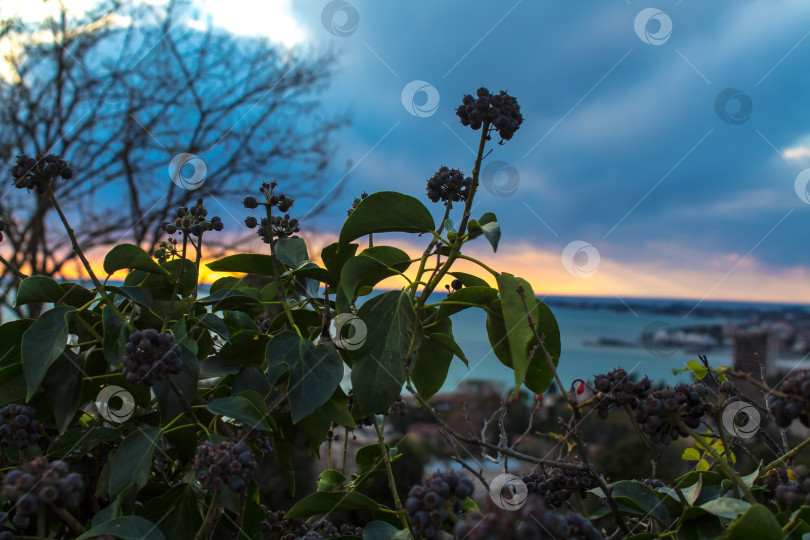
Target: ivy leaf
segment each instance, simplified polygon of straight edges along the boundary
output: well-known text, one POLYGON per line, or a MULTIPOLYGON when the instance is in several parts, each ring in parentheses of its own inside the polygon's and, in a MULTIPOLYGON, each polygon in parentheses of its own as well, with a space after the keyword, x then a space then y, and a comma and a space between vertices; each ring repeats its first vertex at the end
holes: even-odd
POLYGON ((120 368, 120 361, 123 355, 123 349, 128 337, 126 334, 128 327, 126 320, 122 318, 109 306, 105 305, 102 310, 102 315, 103 333, 102 340, 103 354, 109 365, 115 369, 120 368))
POLYGON ((488 212, 481 216, 478 220, 472 219, 469 223, 468 228, 471 240, 483 234, 492 247, 494 252, 496 252, 501 236, 500 226, 497 222, 495 214, 488 212))
POLYGON ((290 372, 288 391, 289 391, 289 404, 293 422, 296 423, 328 401, 339 384, 343 376, 343 362, 337 350, 329 345, 314 345, 311 341, 302 338, 292 331, 283 331, 271 339, 267 345, 265 356, 271 368, 284 364, 290 372))
POLYGON ((15 403, 21 400, 25 400, 26 394, 26 382, 22 364, 20 362, 0 368, 0 407, 10 403, 15 403))
POLYGON ((153 456, 156 447, 163 434, 160 428, 148 426, 143 426, 129 434, 122 442, 112 459, 109 482, 109 492, 111 497, 115 497, 132 483, 136 485, 138 490, 147 484, 150 476, 153 456))
MULTIPOLYGON (((200 365, 196 355, 183 346, 181 346, 182 369, 180 373, 170 376, 180 390, 187 403, 191 403, 196 392, 199 379, 200 365)), ((160 380, 151 388, 157 398, 162 420, 167 422, 183 412, 185 408, 167 380, 160 380)))
POLYGON ((719 517, 730 519, 735 519, 750 507, 751 503, 743 500, 726 497, 723 497, 703 503, 700 507, 710 513, 719 517))
POLYGON ((470 287, 465 287, 447 296, 447 298, 440 303, 437 318, 446 317, 466 309, 470 306, 452 304, 451 302, 460 302, 472 304, 483 309, 497 299, 499 291, 488 286, 472 286, 470 287))
POLYGON ((323 248, 321 252, 321 259, 330 275, 330 283, 339 283, 341 272, 344 264, 355 255, 358 248, 358 244, 350 244, 341 246, 339 243, 333 243, 323 248))
MULTIPOLYGON (((269 276, 273 274, 273 269, 272 256, 264 254, 235 254, 205 264, 210 270, 218 272, 231 272, 250 273, 269 276)), ((214 292, 212 287, 212 293, 214 292)))
POLYGON ((31 303, 56 303, 61 301, 65 295, 64 291, 57 281, 49 277, 43 276, 30 276, 21 281, 18 287, 15 302, 15 306, 19 306, 31 303))
POLYGON ((76 308, 69 306, 60 306, 43 313, 23 334, 21 346, 23 367, 27 383, 27 400, 31 399, 38 389, 48 369, 66 347, 67 342, 69 318, 76 308))
POLYGON ((104 271, 108 274, 112 274, 119 270, 126 269, 136 269, 149 273, 169 275, 169 271, 162 267, 148 254, 143 249, 136 245, 130 244, 118 244, 109 251, 105 257, 103 265, 104 271))
POLYGON ((358 492, 316 492, 305 497, 299 501, 289 510, 285 516, 286 519, 304 518, 319 514, 356 510, 375 509, 379 509, 381 505, 372 499, 358 492))
POLYGON ((753 504, 742 515, 731 523, 728 528, 728 540, 784 540, 785 534, 777 519, 769 509, 760 504, 753 504))
POLYGON ((255 403, 245 397, 237 395, 213 400, 206 407, 211 413, 230 417, 240 421, 251 428, 262 431, 270 431, 270 426, 267 421, 268 416, 266 408, 262 409, 258 409, 255 403))
POLYGON ((369 523, 363 528, 363 540, 391 540, 400 530, 389 523, 377 520, 369 523))
POLYGON ((180 483, 167 491, 163 494, 146 502, 141 513, 143 517, 155 523, 167 538, 174 539, 180 539, 188 537, 190 532, 199 530, 203 521, 200 509, 190 483, 180 483))
POLYGON ((493 350, 499 359, 514 370, 516 393, 525 382, 527 388, 536 394, 540 394, 546 391, 552 380, 553 374, 545 359, 541 350, 537 349, 530 363, 529 358, 531 349, 536 345, 536 338, 528 324, 528 318, 523 301, 516 291, 519 284, 523 287, 526 304, 530 311, 538 334, 545 337, 545 346, 548 352, 552 356, 554 365, 558 365, 561 346, 560 341, 559 328, 553 314, 546 304, 536 299, 529 283, 508 273, 501 273, 497 279, 500 296, 500 308, 502 312, 502 318, 497 318, 497 314, 488 314, 487 327, 493 350))
POLYGON ((305 240, 300 237, 294 237, 292 238, 282 238, 278 239, 275 246, 276 256, 279 261, 291 268, 295 268, 305 261, 309 261, 309 257, 305 240))
MULTIPOLYGON (((354 390, 353 417, 358 418, 374 414, 386 409, 399 395, 405 380, 405 371, 403 360, 407 357, 413 335, 416 316, 408 295, 401 291, 390 291, 374 297, 365 302, 357 314, 367 327, 366 340, 359 349, 348 351, 352 359, 351 381, 354 390)), ((421 340, 421 325, 419 327, 414 350, 418 350, 421 340)))
POLYGON ((115 518, 91 529, 80 536, 75 540, 87 540, 104 535, 111 535, 122 540, 166 540, 158 526, 140 516, 130 515, 115 518))
POLYGON ((694 448, 688 448, 684 450, 681 458, 687 461, 699 461, 701 457, 699 451, 694 448))
POLYGON ((418 351, 414 364, 411 369, 411 378, 418 392, 424 399, 428 399, 438 392, 446 379, 454 353, 442 344, 439 338, 440 336, 449 337, 452 341, 452 321, 448 318, 437 318, 437 324, 431 328, 432 333, 425 336, 424 342, 418 351))
POLYGON ((338 471, 333 469, 327 469, 320 474, 318 481, 317 492, 331 492, 337 486, 345 481, 345 476, 338 471))
POLYGON ((345 245, 354 240, 372 233, 387 232, 400 232, 419 233, 433 231, 435 227, 435 223, 429 210, 416 198, 396 192, 385 191, 371 194, 361 201, 344 223, 339 236, 339 244, 345 245))
POLYGON ((66 348, 42 380, 42 387, 48 400, 53 408, 55 421, 60 434, 64 433, 69 426, 81 403, 84 371, 82 367, 86 358, 85 354, 79 356, 66 348))
POLYGON ((347 261, 343 266, 340 278, 340 284, 336 296, 335 301, 338 312, 343 313, 349 312, 359 289, 368 286, 373 286, 384 279, 405 271, 410 264, 410 256, 400 249, 388 246, 376 246, 365 250, 358 255, 347 261))

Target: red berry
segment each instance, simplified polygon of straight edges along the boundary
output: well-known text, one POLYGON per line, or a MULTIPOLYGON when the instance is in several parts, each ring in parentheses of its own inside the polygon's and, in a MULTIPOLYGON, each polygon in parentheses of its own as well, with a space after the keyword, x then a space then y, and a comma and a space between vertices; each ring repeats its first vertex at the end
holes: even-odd
POLYGON ((535 400, 538 402, 540 402, 543 398, 543 394, 538 394, 535 396, 535 400))
POLYGON ((577 385, 576 389, 576 393, 578 394, 582 394, 584 392, 585 388, 585 386, 583 382, 581 382, 577 385))

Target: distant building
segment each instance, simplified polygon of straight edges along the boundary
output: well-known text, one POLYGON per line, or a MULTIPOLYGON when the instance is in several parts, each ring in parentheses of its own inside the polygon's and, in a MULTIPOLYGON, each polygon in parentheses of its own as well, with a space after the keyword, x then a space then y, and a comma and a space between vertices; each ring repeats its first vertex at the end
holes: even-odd
POLYGON ((770 331, 753 330, 751 331, 740 331, 734 336, 732 358, 732 365, 733 369, 759 376, 761 372, 754 355, 758 354, 760 363, 764 365, 766 379, 772 379, 778 377, 779 368, 776 361, 778 350, 778 343, 776 337, 770 331))
MULTIPOLYGON (((766 380, 774 381, 779 377, 779 367, 777 363, 778 341, 772 332, 760 330, 739 331, 734 337, 732 357, 732 366, 734 370, 751 374, 758 379, 761 375, 761 369, 754 355, 758 355, 759 361, 764 367, 766 380)), ((763 405, 762 391, 754 385, 743 380, 737 380, 736 385, 740 391, 750 399, 763 405)))

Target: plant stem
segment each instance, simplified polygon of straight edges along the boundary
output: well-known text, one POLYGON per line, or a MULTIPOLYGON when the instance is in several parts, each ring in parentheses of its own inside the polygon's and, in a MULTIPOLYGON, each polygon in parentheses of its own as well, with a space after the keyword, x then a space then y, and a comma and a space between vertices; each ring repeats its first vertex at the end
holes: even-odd
POLYGON ((63 507, 59 507, 52 505, 50 506, 56 514, 61 518, 76 535, 84 534, 86 530, 78 520, 63 507))
POLYGON ((24 279, 28 277, 27 275, 22 272, 0 255, 0 263, 2 264, 17 277, 20 279, 24 279))
POLYGON ((106 303, 122 318, 124 318, 123 314, 117 308, 107 293, 104 287, 94 272, 82 250, 78 242, 74 232, 62 210, 51 188, 50 184, 46 184, 46 189, 50 200, 57 212, 70 239, 74 251, 77 255, 95 286, 106 303))
POLYGON ((183 407, 189 415, 194 423, 201 429, 210 437, 210 433, 204 425, 200 423, 189 404, 183 395, 180 389, 172 378, 169 375, 166 379, 173 390, 178 397, 183 407))
POLYGON ((282 306, 291 329, 295 331, 302 338, 302 333, 296 325, 292 316, 290 308, 287 302, 284 287, 281 282, 277 258, 276 259, 275 240, 272 238, 271 223, 272 212, 270 204, 265 204, 267 219, 267 233, 270 240, 270 245, 273 275, 277 290, 278 295, 281 300, 282 306))
POLYGON ((376 415, 372 416, 377 436, 377 440, 385 466, 388 478, 389 486, 395 505, 396 511, 405 529, 409 529, 409 525, 397 491, 390 460, 383 433, 379 425, 376 415))
POLYGON ((807 446, 810 442, 810 438, 807 438, 791 450, 784 455, 777 459, 772 462, 765 467, 762 472, 763 474, 779 466, 784 462, 788 461, 794 457, 799 451, 807 446))
POLYGON ((168 326, 169 319, 170 320, 177 294, 179 293, 185 269, 187 249, 188 239, 188 234, 184 230, 183 235, 182 255, 180 269, 178 274, 178 278, 175 284, 170 301, 168 309, 163 322, 161 332, 165 332, 168 326))
POLYGON ((725 460, 720 457, 710 445, 704 442, 702 436, 697 433, 693 430, 685 425, 682 421, 678 421, 679 426, 691 436, 696 442, 700 446, 709 453, 719 466, 739 488, 746 500, 752 504, 756 504, 756 499, 747 487, 741 480, 735 469, 730 466, 725 460))
POLYGON ((213 527, 219 516, 219 511, 218 499, 220 490, 216 489, 213 493, 211 502, 205 516, 203 524, 196 534, 193 540, 203 540, 210 537, 209 532, 213 527))

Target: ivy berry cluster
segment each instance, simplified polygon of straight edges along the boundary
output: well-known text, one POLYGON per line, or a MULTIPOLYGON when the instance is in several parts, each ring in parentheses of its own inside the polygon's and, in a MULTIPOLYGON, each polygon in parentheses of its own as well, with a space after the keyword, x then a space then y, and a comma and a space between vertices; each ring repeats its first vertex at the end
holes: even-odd
POLYGON ((457 109, 456 113, 462 125, 470 127, 474 130, 478 130, 485 124, 492 124, 503 140, 509 140, 519 128, 523 121, 519 105, 515 97, 508 95, 506 91, 501 91, 497 94, 491 94, 487 88, 481 87, 476 92, 477 97, 468 94, 463 97, 462 104, 457 109))
POLYGON ((74 171, 67 161, 63 160, 60 156, 52 154, 38 154, 36 158, 22 154, 16 157, 15 165, 10 170, 15 187, 21 189, 35 190, 38 194, 46 193, 46 187, 54 177, 61 177, 66 180, 72 179, 74 171))
POLYGON ((214 216, 207 220, 208 211, 203 205, 203 198, 198 198, 195 205, 188 207, 182 207, 175 209, 175 222, 163 222, 162 229, 168 234, 173 234, 179 231, 186 235, 191 234, 197 237, 201 237, 205 231, 221 231, 225 228, 220 216, 214 216))
POLYGON ((347 215, 349 215, 350 216, 360 203, 364 199, 369 195, 364 191, 359 198, 355 198, 352 203, 351 207, 347 210, 347 215))
POLYGON ((30 462, 25 463, 18 469, 12 470, 5 476, 0 496, 15 501, 16 512, 11 521, 17 529, 26 529, 30 523, 30 517, 37 514, 40 503, 61 507, 74 508, 80 504, 84 488, 84 481, 80 474, 70 472, 67 463, 61 460, 51 461, 44 457, 38 457, 30 462))
POLYGON ((712 414, 715 406, 708 400, 704 402, 703 398, 706 394, 707 388, 701 383, 697 383, 693 386, 682 383, 677 385, 673 388, 668 386, 652 390, 646 400, 642 400, 636 410, 636 420, 652 442, 667 445, 681 437, 687 437, 688 433, 681 424, 691 429, 699 428, 703 414, 712 414))
POLYGON ((765 496, 769 499, 775 499, 790 507, 796 507, 805 504, 810 504, 810 472, 806 466, 799 465, 790 469, 793 479, 786 468, 781 468, 772 470, 764 477, 765 496))
POLYGON ((777 424, 782 428, 787 428, 795 419, 799 419, 805 426, 810 426, 808 419, 808 413, 810 409, 810 370, 803 370, 790 374, 777 388, 778 393, 772 394, 768 400, 769 408, 777 424))
POLYGON ((255 197, 249 196, 243 200, 243 207, 250 209, 254 209, 264 205, 268 210, 268 217, 258 219, 249 215, 245 220, 246 226, 252 229, 258 227, 257 233, 264 243, 268 244, 275 238, 288 238, 300 231, 299 220, 291 218, 287 211, 294 205, 294 199, 288 197, 283 194, 275 194, 274 191, 278 184, 274 181, 270 183, 263 182, 259 190, 265 197, 265 202, 259 202, 255 197), (283 216, 272 215, 271 211, 272 207, 277 207, 279 211, 285 213, 283 216))
POLYGON ((178 374, 182 369, 181 349, 170 332, 161 333, 153 329, 144 329, 146 330, 133 332, 124 347, 124 354, 122 358, 123 373, 129 383, 139 383, 150 386, 169 375, 178 374))
POLYGON ((636 382, 623 368, 617 368, 605 374, 597 374, 594 379, 595 400, 593 406, 600 418, 606 418, 611 407, 622 407, 626 404, 633 408, 637 408, 641 400, 645 399, 652 386, 651 381, 646 377, 636 382))
POLYGON ((429 540, 436 540, 440 538, 443 525, 449 523, 448 512, 452 512, 456 517, 462 513, 462 501, 474 494, 475 485, 471 480, 452 472, 436 472, 421 485, 416 485, 411 488, 404 505, 408 519, 417 538, 429 540))
POLYGON ((437 172, 427 180, 427 195, 430 200, 435 203, 443 200, 446 203, 464 201, 469 197, 473 178, 467 177, 458 169, 450 169, 445 166, 441 166, 437 172))
POLYGON ((534 472, 523 476, 522 480, 526 486, 529 493, 535 493, 540 496, 544 504, 551 507, 559 507, 570 498, 572 493, 578 492, 581 497, 585 496, 588 490, 594 487, 594 480, 588 472, 580 470, 555 468, 551 470, 547 476, 534 472))
POLYGON ((36 418, 37 410, 33 407, 25 405, 18 405, 13 403, 0 408, 0 445, 7 447, 15 446, 21 450, 26 448, 32 443, 36 442, 40 436, 40 423, 36 418))
POLYGON ((259 466, 248 445, 242 442, 233 443, 229 441, 222 441, 215 443, 204 441, 198 446, 194 462, 194 467, 197 471, 197 479, 204 487, 211 486, 215 489, 221 489, 224 485, 234 492, 242 492, 259 466))

